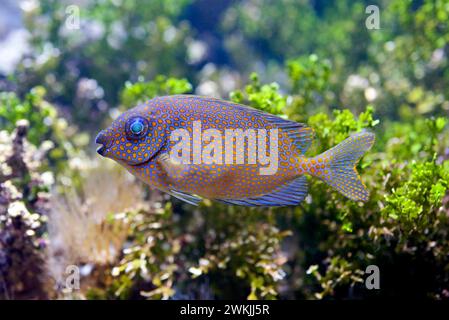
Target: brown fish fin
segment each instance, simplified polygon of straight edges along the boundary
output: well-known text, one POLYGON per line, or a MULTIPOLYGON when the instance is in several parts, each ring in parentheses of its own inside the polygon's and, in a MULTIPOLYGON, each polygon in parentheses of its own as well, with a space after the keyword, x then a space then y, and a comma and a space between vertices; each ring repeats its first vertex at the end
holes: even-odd
POLYGON ((369 193, 366 187, 361 180, 359 175, 356 169, 356 165, 360 159, 372 146, 375 140, 374 133, 367 131, 362 131, 351 136, 336 146, 317 156, 316 159, 328 159, 329 163, 326 167, 329 173, 318 177, 333 187, 345 196, 352 200, 359 201, 367 201, 369 197, 369 193))
POLYGON ((260 206, 264 207, 283 206, 294 206, 300 204, 304 199, 306 197, 308 188, 307 183, 307 179, 305 176, 301 176, 278 188, 274 191, 268 194, 259 197, 255 197, 240 199, 214 199, 227 204, 245 206, 260 206))
POLYGON ((173 162, 170 158, 168 154, 169 153, 163 153, 157 158, 157 162, 167 174, 167 175, 171 177, 175 176, 179 176, 181 179, 183 174, 187 174, 188 172, 189 165, 178 163, 173 162))
POLYGON ((273 115, 270 115, 273 117, 269 117, 269 121, 287 133, 288 136, 291 140, 297 149, 303 154, 308 150, 314 138, 314 133, 313 129, 302 123, 299 123, 283 119, 273 115))
MULTIPOLYGON (((188 165, 173 162, 167 153, 162 153, 157 160, 158 163, 166 173, 168 176, 173 177, 175 176, 179 178, 176 179, 183 179, 184 176, 189 174, 189 170, 190 166, 188 165)), ((173 188, 169 188, 167 193, 173 196, 190 204, 197 206, 202 199, 200 197, 177 190, 173 188)))

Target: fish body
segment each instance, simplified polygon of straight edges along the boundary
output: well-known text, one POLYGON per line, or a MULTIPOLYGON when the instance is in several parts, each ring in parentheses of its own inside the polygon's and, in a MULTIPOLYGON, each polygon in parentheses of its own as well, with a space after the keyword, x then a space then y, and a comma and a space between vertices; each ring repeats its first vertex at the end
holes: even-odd
POLYGON ((303 156, 313 139, 313 130, 303 124, 294 122, 245 106, 217 99, 190 95, 175 95, 155 98, 127 111, 118 117, 109 128, 99 133, 95 142, 103 145, 97 152, 102 155, 118 162, 134 175, 149 185, 195 205, 203 198, 213 199, 230 204, 250 206, 282 206, 299 204, 307 194, 307 174, 322 179, 353 200, 367 200, 368 193, 355 170, 355 163, 374 143, 374 134, 367 132, 355 134, 335 147, 313 158, 303 156))

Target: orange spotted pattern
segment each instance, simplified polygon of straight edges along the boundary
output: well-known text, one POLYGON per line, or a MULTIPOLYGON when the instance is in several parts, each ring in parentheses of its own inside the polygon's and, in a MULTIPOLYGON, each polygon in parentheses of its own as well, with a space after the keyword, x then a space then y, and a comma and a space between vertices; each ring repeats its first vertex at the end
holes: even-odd
MULTIPOLYGON (((224 143, 224 129, 255 129, 264 129, 268 131, 277 127, 272 121, 268 121, 262 112, 255 112, 250 108, 212 98, 185 95, 175 96, 157 97, 124 113, 113 122, 111 126, 98 135, 97 142, 104 146, 100 154, 115 160, 124 166, 133 174, 148 184, 164 191, 176 190, 184 193, 193 194, 212 199, 240 199, 265 195, 305 174, 313 175, 327 182, 335 177, 331 165, 338 152, 332 149, 328 152, 314 158, 305 158, 285 130, 278 128, 278 161, 276 174, 268 175, 261 175, 259 169, 267 166, 259 163, 249 164, 246 157, 244 164, 225 164, 225 147, 222 148, 222 162, 207 164, 193 164, 193 154, 190 159, 192 164, 174 164, 166 157, 177 142, 170 141, 170 134, 176 129, 183 128, 189 132, 192 146, 194 133, 193 125, 194 121, 201 121, 201 130, 216 129, 222 133, 224 143), (146 124, 144 135, 137 137, 130 136, 128 127, 133 119, 140 119, 146 124)), ((366 196, 357 187, 356 182, 348 180, 348 185, 354 198, 366 196)), ((243 150, 234 150, 234 157, 249 149, 250 145, 245 141, 243 150)), ((268 156, 270 148, 270 142, 267 136, 266 151, 268 156)), ((209 142, 203 142, 203 149, 209 142)))

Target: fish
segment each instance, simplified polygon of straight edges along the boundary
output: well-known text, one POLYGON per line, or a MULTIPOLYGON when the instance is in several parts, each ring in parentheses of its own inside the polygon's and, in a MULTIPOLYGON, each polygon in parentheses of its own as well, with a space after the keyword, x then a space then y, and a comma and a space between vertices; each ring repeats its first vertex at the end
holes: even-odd
POLYGON ((99 155, 116 161, 139 179, 150 186, 167 193, 190 204, 198 205, 204 198, 232 205, 270 207, 295 206, 300 204, 308 194, 308 175, 320 179, 353 201, 368 201, 369 193, 359 176, 356 166, 361 157, 373 146, 375 134, 367 130, 352 134, 345 140, 321 154, 311 157, 304 156, 314 139, 314 130, 305 124, 296 122, 244 105, 209 97, 190 95, 157 96, 128 110, 115 119, 109 127, 99 133, 94 141, 101 145, 97 150, 99 155))

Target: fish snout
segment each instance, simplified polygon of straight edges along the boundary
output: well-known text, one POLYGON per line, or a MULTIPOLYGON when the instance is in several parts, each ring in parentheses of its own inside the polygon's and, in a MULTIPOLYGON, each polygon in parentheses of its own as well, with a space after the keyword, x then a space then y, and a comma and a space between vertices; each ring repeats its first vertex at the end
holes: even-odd
POLYGON ((97 153, 103 156, 104 156, 105 153, 108 147, 110 147, 112 141, 108 135, 105 131, 101 131, 96 137, 95 142, 97 144, 101 144, 101 146, 97 149, 97 153))

